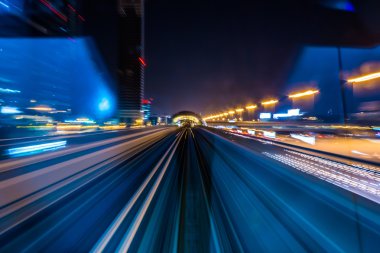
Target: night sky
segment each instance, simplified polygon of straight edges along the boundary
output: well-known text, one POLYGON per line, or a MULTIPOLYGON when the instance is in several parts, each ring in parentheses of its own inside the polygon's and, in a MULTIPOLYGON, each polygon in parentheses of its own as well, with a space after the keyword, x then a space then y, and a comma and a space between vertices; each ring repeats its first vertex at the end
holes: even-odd
MULTIPOLYGON (((151 1, 147 0, 145 12, 146 21, 145 56, 148 63, 145 80, 145 95, 155 99, 152 108, 153 112, 171 114, 181 110, 189 110, 199 113, 205 114, 253 102, 258 102, 267 97, 280 95, 287 80, 292 77, 293 69, 302 54, 304 45, 330 46, 349 42, 361 44, 355 38, 365 38, 362 27, 356 22, 356 12, 321 7, 320 1, 290 1, 280 4, 276 1, 261 3, 257 1, 207 1, 192 1, 186 5, 181 1, 151 1)), ((331 3, 343 1, 323 1, 331 3)))
POLYGON ((294 52, 294 47, 288 39, 286 34, 279 32, 279 27, 273 27, 273 33, 267 30, 272 24, 255 24, 253 11, 244 10, 244 6, 221 4, 214 5, 210 4, 194 4, 186 6, 180 3, 172 3, 148 4, 146 10, 146 57, 149 65, 146 71, 146 94, 154 98, 154 110, 163 113, 172 113, 182 110, 191 110, 197 112, 213 111, 221 105, 233 105, 255 98, 260 98, 276 90, 277 84, 283 77, 281 70, 291 63, 294 52), (282 43, 280 48, 277 43, 282 43))

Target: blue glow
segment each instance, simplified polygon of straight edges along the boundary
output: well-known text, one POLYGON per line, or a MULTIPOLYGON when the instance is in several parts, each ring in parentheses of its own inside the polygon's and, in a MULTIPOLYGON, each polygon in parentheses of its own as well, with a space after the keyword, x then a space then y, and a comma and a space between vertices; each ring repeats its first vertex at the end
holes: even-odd
POLYGON ((7 154, 11 156, 15 156, 26 155, 34 154, 36 153, 43 152, 59 148, 62 148, 66 146, 67 142, 66 139, 65 141, 61 141, 49 143, 34 145, 22 147, 15 148, 9 149, 7 150, 7 154))
POLYGON ((326 7, 338 10, 349 12, 355 12, 355 10, 354 6, 350 1, 346 0, 332 0, 325 2, 322 4, 326 6, 326 7))
POLYGON ((351 12, 355 12, 355 9, 352 3, 348 2, 347 2, 345 6, 345 10, 351 12))
POLYGON ((98 108, 99 108, 100 111, 106 111, 110 109, 110 103, 108 99, 107 98, 103 98, 99 104, 98 108))

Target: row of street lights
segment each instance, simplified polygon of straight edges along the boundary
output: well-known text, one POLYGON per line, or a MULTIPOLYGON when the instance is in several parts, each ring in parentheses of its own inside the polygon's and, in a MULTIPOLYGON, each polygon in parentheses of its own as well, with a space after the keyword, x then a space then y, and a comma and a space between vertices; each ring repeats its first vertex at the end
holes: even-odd
MULTIPOLYGON (((248 111, 252 111, 256 109, 257 109, 258 105, 256 104, 251 104, 249 105, 248 105, 244 108, 237 108, 233 110, 230 110, 227 112, 211 115, 208 116, 204 118, 205 121, 218 119, 223 118, 224 118, 229 115, 233 115, 236 113, 240 114, 246 110, 248 111)), ((307 91, 291 94, 287 96, 290 98, 297 98, 312 95, 319 93, 319 90, 307 90, 307 91)), ((260 104, 263 106, 268 106, 277 104, 280 101, 276 99, 272 99, 267 101, 262 101, 260 104)))
MULTIPOLYGON (((258 104, 250 104, 245 107, 245 109, 243 108, 238 108, 222 113, 210 115, 203 118, 206 121, 218 119, 222 119, 230 115, 232 116, 236 113, 240 114, 246 110, 248 111, 252 111, 258 108, 258 104)), ((368 81, 375 79, 380 78, 380 72, 374 72, 376 73, 372 73, 361 76, 350 78, 347 81, 343 80, 344 83, 349 83, 353 84, 360 83, 368 81)), ((293 99, 314 95, 319 93, 319 90, 316 90, 310 89, 305 91, 296 93, 289 94, 287 97, 293 99)), ((268 106, 277 104, 280 101, 276 99, 272 99, 267 101, 262 101, 260 104, 263 106, 268 106)))

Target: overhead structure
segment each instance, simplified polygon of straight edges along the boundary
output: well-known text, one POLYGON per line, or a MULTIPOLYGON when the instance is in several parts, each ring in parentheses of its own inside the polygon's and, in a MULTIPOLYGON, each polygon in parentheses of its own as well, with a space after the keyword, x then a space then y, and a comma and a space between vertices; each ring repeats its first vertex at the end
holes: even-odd
POLYGON ((180 125, 184 123, 184 122, 188 122, 194 125, 206 125, 206 123, 202 118, 200 115, 190 111, 181 111, 179 112, 174 114, 172 117, 173 124, 180 125))

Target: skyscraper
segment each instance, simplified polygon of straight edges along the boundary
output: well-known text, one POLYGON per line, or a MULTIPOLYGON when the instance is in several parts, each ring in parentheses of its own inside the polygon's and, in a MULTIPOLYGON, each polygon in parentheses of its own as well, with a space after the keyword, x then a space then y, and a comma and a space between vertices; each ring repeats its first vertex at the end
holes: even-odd
POLYGON ((119 35, 119 61, 118 106, 118 112, 120 120, 127 123, 132 123, 137 119, 142 119, 142 110, 141 103, 144 93, 144 69, 145 65, 144 56, 144 31, 143 27, 144 9, 143 0, 120 0, 119 3, 119 35))

